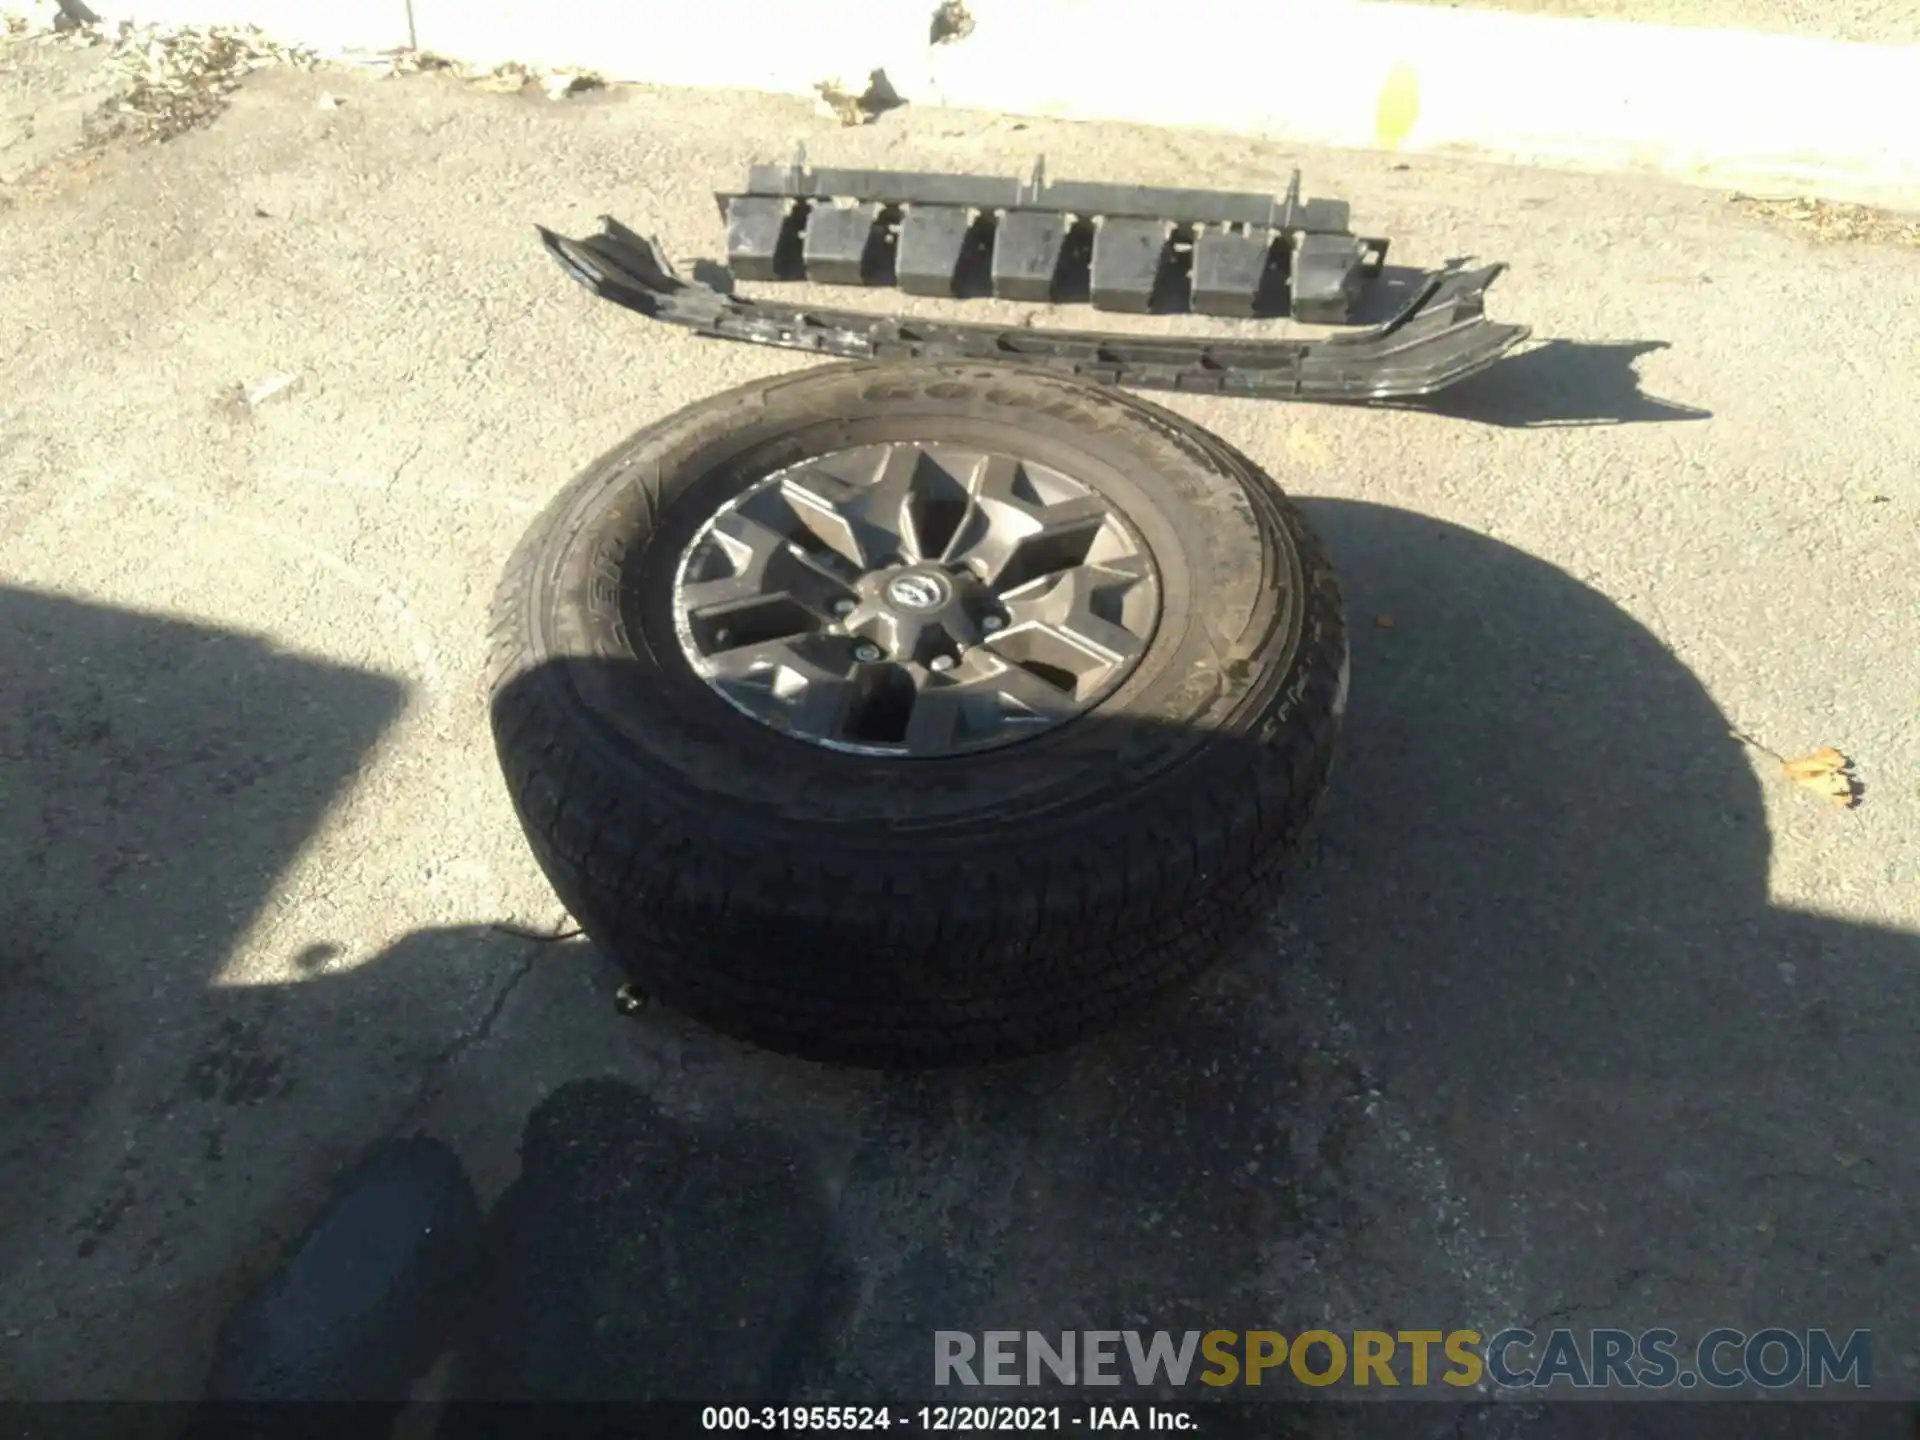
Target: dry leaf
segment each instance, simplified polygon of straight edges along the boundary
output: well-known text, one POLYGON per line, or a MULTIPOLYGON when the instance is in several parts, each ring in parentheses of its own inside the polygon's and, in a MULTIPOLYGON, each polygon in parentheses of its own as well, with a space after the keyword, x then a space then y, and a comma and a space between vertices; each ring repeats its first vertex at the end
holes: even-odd
POLYGON ((348 51, 330 57, 339 64, 379 69, 385 77, 394 77, 456 68, 452 61, 432 52, 403 47, 373 52, 348 51))
POLYGON ((1860 204, 1836 203, 1809 197, 1759 197, 1736 192, 1731 199, 1752 211, 1800 229, 1823 242, 1869 241, 1913 245, 1920 244, 1920 222, 1896 213, 1860 204))
POLYGON ((855 127, 867 123, 871 118, 866 112, 861 95, 853 92, 836 82, 818 82, 816 89, 820 98, 819 108, 821 113, 834 117, 844 126, 855 127))
POLYGON ((605 83, 597 74, 584 71, 561 70, 548 73, 542 77, 542 87, 548 99, 557 101, 571 95, 599 88, 605 83))
POLYGON ((951 44, 963 39, 973 33, 976 23, 963 0, 943 0, 936 10, 932 19, 930 33, 930 43, 934 45, 951 44))
POLYGON ((1859 802, 1862 793, 1858 777, 1853 773, 1852 762, 1844 753, 1833 747, 1824 747, 1800 758, 1785 757, 1737 728, 1729 731, 1731 738, 1773 759, 1792 783, 1836 802, 1844 808, 1851 808, 1859 802))
POLYGON ((846 77, 827 79, 816 82, 814 88, 819 97, 818 110, 839 120, 842 125, 853 127, 870 123, 882 113, 904 103, 883 70, 873 70, 859 88, 846 77))
POLYGON ((137 26, 123 21, 110 34, 101 24, 83 23, 73 32, 87 44, 112 44, 106 67, 120 93, 103 108, 104 113, 137 117, 114 125, 109 133, 131 133, 137 137, 164 139, 204 123, 220 112, 248 74, 269 66, 284 65, 311 70, 320 62, 316 52, 276 42, 250 26, 174 27, 137 26))
POLYGON ((1781 763, 1791 778, 1798 780, 1809 776, 1833 773, 1843 770, 1849 764, 1843 753, 1832 747, 1825 747, 1799 759, 1783 759, 1781 763))
POLYGON ((506 94, 517 93, 523 89, 531 78, 522 66, 511 62, 483 75, 476 76, 472 82, 475 88, 488 92, 506 94))
POLYGON ((1780 759, 1782 770, 1793 783, 1850 808, 1856 801, 1856 786, 1850 771, 1850 761, 1842 752, 1831 747, 1824 747, 1808 755, 1794 759, 1780 759))

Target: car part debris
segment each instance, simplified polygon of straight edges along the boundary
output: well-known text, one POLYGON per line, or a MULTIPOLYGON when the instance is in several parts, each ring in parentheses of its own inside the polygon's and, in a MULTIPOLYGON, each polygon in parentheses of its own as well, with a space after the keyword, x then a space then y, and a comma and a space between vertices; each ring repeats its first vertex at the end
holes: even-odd
POLYGON ((1433 393, 1489 366, 1530 333, 1524 326, 1491 322, 1484 315, 1484 292, 1504 267, 1437 272, 1427 277, 1404 308, 1384 324, 1315 340, 1198 339, 954 323, 750 300, 678 278, 657 246, 608 216, 599 235, 576 241, 539 226, 543 243, 566 271, 595 294, 658 320, 714 337, 855 359, 966 359, 1011 362, 1111 384, 1138 388, 1278 399, 1353 401, 1411 398, 1433 393))
POLYGON ((1293 170, 1285 196, 1047 180, 1040 162, 1027 179, 869 170, 807 168, 802 150, 790 164, 753 164, 744 190, 715 192, 726 222, 728 264, 739 278, 760 281, 803 279, 838 285, 895 284, 908 293, 952 298, 966 291, 969 274, 983 274, 997 298, 1047 303, 1083 285, 1095 309, 1139 314, 1165 305, 1185 287, 1194 312, 1227 318, 1286 314, 1312 322, 1342 323, 1384 263, 1388 241, 1351 234, 1345 202, 1301 198, 1301 172, 1293 170))
POLYGON ((496 751, 527 840, 568 913, 651 1001, 762 1045, 818 1060, 893 1069, 1008 1060, 1094 1035, 1184 982, 1267 916, 1325 792, 1345 708, 1348 666, 1342 607, 1330 562, 1280 488, 1234 448, 1140 397, 1020 367, 969 362, 829 366, 764 378, 684 407, 623 441, 552 498, 509 561, 492 609, 491 715, 496 751))

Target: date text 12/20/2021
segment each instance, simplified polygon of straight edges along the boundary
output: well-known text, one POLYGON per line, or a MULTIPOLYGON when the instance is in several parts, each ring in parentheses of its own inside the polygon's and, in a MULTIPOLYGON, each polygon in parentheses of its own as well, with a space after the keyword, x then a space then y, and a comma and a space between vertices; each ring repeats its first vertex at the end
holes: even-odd
POLYGON ((897 1428, 911 1432, 946 1433, 1000 1433, 1024 1431, 1154 1431, 1172 1433, 1197 1429, 1194 1417, 1181 1410, 1155 1406, 1118 1404, 1081 1406, 840 1406, 705 1407, 701 1414, 701 1428, 706 1431, 889 1431, 897 1428))

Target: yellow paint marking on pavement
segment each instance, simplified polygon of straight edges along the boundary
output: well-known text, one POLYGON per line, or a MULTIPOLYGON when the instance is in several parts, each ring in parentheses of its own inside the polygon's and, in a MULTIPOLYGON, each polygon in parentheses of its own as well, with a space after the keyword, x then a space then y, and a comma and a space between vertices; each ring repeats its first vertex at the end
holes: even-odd
POLYGON ((1408 64, 1402 62, 1395 65, 1382 87, 1376 114, 1376 137, 1378 145, 1387 150, 1395 150, 1416 125, 1420 107, 1419 79, 1416 71, 1408 64))

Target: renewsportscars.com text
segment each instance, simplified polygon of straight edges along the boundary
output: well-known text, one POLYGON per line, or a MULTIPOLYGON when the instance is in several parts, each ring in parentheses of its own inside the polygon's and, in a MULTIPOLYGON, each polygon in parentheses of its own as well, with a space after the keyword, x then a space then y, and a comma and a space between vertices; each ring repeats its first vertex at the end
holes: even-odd
POLYGON ((936 1386, 1169 1386, 1250 1387, 1281 1385, 1424 1388, 1595 1389, 1871 1388, 1873 1373, 1871 1333, 1857 1329, 1840 1338, 1825 1329, 1711 1330, 1689 1345, 1672 1329, 1557 1329, 1539 1334, 1511 1327, 1488 1336, 1472 1330, 1328 1331, 1232 1331, 934 1332, 936 1386))

